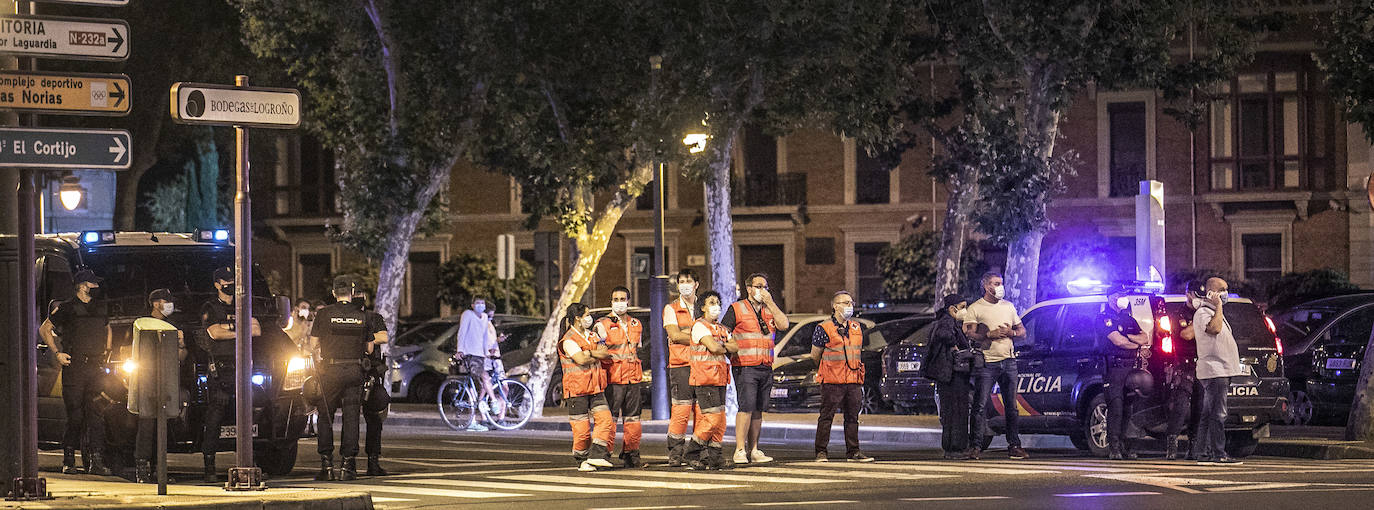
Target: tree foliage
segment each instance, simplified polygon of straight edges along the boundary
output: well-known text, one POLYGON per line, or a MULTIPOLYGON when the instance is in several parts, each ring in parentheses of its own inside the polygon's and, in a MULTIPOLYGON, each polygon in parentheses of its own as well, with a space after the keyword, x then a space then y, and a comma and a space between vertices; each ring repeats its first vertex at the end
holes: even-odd
POLYGON ((1346 273, 1330 268, 1308 271, 1287 273, 1266 286, 1266 293, 1268 297, 1269 310, 1281 310, 1311 300, 1359 292, 1359 287, 1351 283, 1346 273))
POLYGON ((1318 54, 1319 63, 1325 72, 1328 89, 1344 110, 1349 121, 1361 125, 1367 138, 1374 143, 1374 3, 1367 0, 1341 0, 1325 28, 1317 33, 1325 34, 1321 41, 1322 47, 1318 54))
MULTIPOLYGON (((942 234, 937 231, 924 230, 907 234, 898 243, 892 244, 882 250, 878 259, 879 269, 884 278, 883 287, 888 299, 897 302, 930 302, 941 298, 935 286, 937 255, 942 234)), ((973 295, 978 287, 977 282, 985 267, 981 251, 975 242, 969 242, 962 251, 963 256, 960 292, 973 295)))
POLYGON ((507 281, 497 279, 497 264, 495 258, 463 253, 446 261, 439 267, 440 290, 437 297, 442 302, 458 308, 467 307, 476 296, 484 297, 490 307, 499 313, 523 315, 538 315, 541 308, 534 285, 534 268, 524 260, 516 259, 516 273, 514 279, 507 281), (510 309, 505 308, 508 291, 510 309))

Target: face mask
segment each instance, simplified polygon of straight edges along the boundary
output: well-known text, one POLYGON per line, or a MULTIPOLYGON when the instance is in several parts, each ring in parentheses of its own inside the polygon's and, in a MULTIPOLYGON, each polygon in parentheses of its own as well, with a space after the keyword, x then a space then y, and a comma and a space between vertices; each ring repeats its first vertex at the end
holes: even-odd
POLYGON ((854 308, 851 306, 846 306, 842 308, 842 313, 843 317, 847 319, 852 317, 854 313, 854 308))
POLYGON ((302 319, 304 319, 308 318, 309 314, 309 310, 307 309, 302 309, 297 312, 298 316, 302 319))
POLYGON ((683 296, 689 296, 694 295, 695 289, 695 285, 688 283, 679 283, 678 288, 679 293, 683 296))
POLYGON ((706 313, 707 317, 714 318, 719 316, 721 311, 721 305, 711 305, 706 308, 706 313))
POLYGON ((953 318, 961 322, 965 320, 966 316, 967 308, 963 309, 956 309, 952 314, 953 318))
POLYGON ((174 313, 175 309, 174 303, 164 302, 161 307, 162 314, 165 316, 168 316, 174 313))
POLYGON ((611 308, 613 312, 618 315, 623 315, 628 309, 628 302, 613 302, 611 308))
POLYGON ((590 328, 593 324, 593 320, 591 316, 583 316, 580 321, 582 328, 586 329, 590 328))
POLYGON ((230 285, 225 285, 221 288, 220 292, 226 295, 231 296, 235 296, 235 288, 233 284, 228 284, 230 285))
POLYGON ((999 285, 999 286, 994 287, 993 294, 998 299, 1002 299, 1005 294, 1005 290, 1004 286, 999 285))
POLYGON ((1129 298, 1125 297, 1119 297, 1116 302, 1118 308, 1124 310, 1129 309, 1129 298))
POLYGON ((473 309, 475 313, 479 314, 483 314, 485 310, 485 303, 478 303, 473 305, 473 309))
POLYGON ((762 291, 758 289, 754 289, 750 288, 750 295, 754 301, 762 301, 762 291))

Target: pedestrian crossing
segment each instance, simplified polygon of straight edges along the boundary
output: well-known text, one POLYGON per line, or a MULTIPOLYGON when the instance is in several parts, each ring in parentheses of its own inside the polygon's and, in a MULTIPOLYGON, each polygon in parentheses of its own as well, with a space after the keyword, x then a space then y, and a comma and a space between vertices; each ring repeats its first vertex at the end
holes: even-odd
MULTIPOLYGON (((1200 466, 1192 463, 1155 461, 1126 462, 1076 458, 1044 458, 1025 461, 1000 460, 978 461, 914 460, 879 461, 870 463, 787 461, 741 467, 725 471, 695 472, 658 466, 645 469, 618 469, 581 473, 572 466, 524 469, 460 469, 359 480, 348 484, 303 482, 291 486, 342 488, 371 493, 378 508, 398 508, 444 500, 453 506, 557 500, 575 497, 631 497, 652 491, 678 492, 759 490, 781 493, 818 484, 843 489, 878 484, 943 483, 965 477, 1008 477, 1071 476, 1131 483, 1189 493, 1313 489, 1327 484, 1286 481, 1282 474, 1300 470, 1305 473, 1367 471, 1374 472, 1374 461, 1337 461, 1298 466, 1283 460, 1252 460, 1241 466, 1200 466)), ((488 466, 486 460, 468 459, 471 467, 488 466)))

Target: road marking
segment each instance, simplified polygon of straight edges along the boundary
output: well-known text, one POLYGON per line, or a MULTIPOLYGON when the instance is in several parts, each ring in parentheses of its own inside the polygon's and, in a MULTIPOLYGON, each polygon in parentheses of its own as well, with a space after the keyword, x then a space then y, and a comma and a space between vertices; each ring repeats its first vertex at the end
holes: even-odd
POLYGON ((478 441, 458 440, 443 440, 440 442, 446 443, 464 445, 503 445, 507 443, 491 442, 478 441))
POLYGON ((903 480, 956 477, 959 475, 951 474, 898 473, 892 472, 878 472, 817 469, 782 467, 751 467, 745 468, 737 468, 738 471, 773 473, 798 475, 825 476, 836 476, 848 478, 857 478, 903 480))
POLYGON ((681 505, 679 506, 650 506, 628 507, 609 507, 593 508, 588 510, 661 510, 674 509, 697 508, 702 508, 698 505, 681 505))
MULTIPOLYGON (((483 499, 530 496, 530 494, 507 493, 463 490, 439 489, 420 487, 393 485, 362 485, 349 483, 347 489, 351 491, 366 492, 377 492, 395 494, 403 494, 413 496, 427 496, 474 499, 483 499)), ((340 484, 321 484, 312 488, 321 488, 340 489, 340 484)))
MULTIPOLYGON (((1079 465, 1053 464, 1029 464, 1030 466, 1050 468, 1057 470, 1098 472, 1128 472, 1147 471, 1152 469, 1147 467, 1132 468, 1104 467, 1098 467, 1079 465)), ((1014 468, 1014 466, 1026 466, 1028 464, 1015 461, 998 462, 976 461, 977 466, 988 466, 1014 468)))
POLYGON ((576 487, 564 485, 549 485, 529 483, 519 483, 497 482, 486 480, 479 481, 454 479, 431 479, 407 479, 398 482, 412 484, 467 487, 479 487, 485 489, 520 490, 568 493, 572 492, 581 493, 617 493, 642 492, 638 490, 606 487, 576 487))
POLYGON ((374 496, 371 498, 374 503, 389 503, 410 502, 419 501, 415 499, 374 496))
POLYGON ((1312 484, 1304 483, 1276 483, 1262 483, 1247 485, 1237 485, 1207 488, 1206 490, 1210 492, 1228 492, 1254 490, 1273 489, 1286 489, 1310 486, 1312 484))
POLYGON ((1075 493, 1055 494, 1055 496, 1062 497, 1102 497, 1125 496, 1162 495, 1158 492, 1141 491, 1139 492, 1097 492, 1075 493))
POLYGON ((910 498, 899 498, 900 501, 920 502, 923 501, 947 501, 982 500, 1011 499, 1007 496, 968 496, 966 497, 932 497, 910 498))
POLYGON ((706 490, 748 487, 745 485, 697 483, 693 482, 672 482, 641 480, 627 480, 623 479, 609 480, 600 480, 576 476, 566 476, 527 474, 525 475, 503 475, 489 477, 492 478, 521 481, 556 483, 582 485, 591 485, 612 484, 617 486, 626 487, 689 490, 706 490))
MULTIPOLYGON (((933 465, 925 462, 913 461, 903 461, 899 462, 878 462, 866 464, 850 463, 845 463, 845 468, 856 469, 883 470, 906 470, 990 474, 1022 475, 1033 474, 1057 474, 1061 471, 1044 469, 983 468, 973 467, 966 464, 962 465, 933 465)), ((793 464, 817 466, 817 463, 805 462, 798 462, 793 464)))
POLYGON ((763 475, 755 475, 741 474, 737 471, 731 474, 715 472, 685 471, 618 470, 593 472, 592 476, 638 477, 686 479, 700 479, 710 481, 725 481, 763 483, 793 484, 834 483, 853 481, 842 479, 812 478, 794 478, 763 475))
MULTIPOLYGON (((500 449, 484 448, 479 451, 470 452, 447 447, 429 446, 398 446, 394 449, 407 450, 440 451, 455 453, 468 453, 481 454, 496 453, 522 455, 531 455, 564 457, 570 460, 572 459, 572 453, 570 447, 564 445, 565 449, 559 449, 559 451, 515 449, 500 449)), ((669 457, 660 455, 641 455, 641 459, 665 460, 669 457)), ((483 460, 495 460, 493 459, 480 459, 483 460)))
POLYGON ((744 506, 759 506, 763 507, 770 506, 789 506, 812 505, 839 504, 857 503, 859 501, 853 500, 830 500, 826 501, 798 501, 776 502, 743 503, 744 506))

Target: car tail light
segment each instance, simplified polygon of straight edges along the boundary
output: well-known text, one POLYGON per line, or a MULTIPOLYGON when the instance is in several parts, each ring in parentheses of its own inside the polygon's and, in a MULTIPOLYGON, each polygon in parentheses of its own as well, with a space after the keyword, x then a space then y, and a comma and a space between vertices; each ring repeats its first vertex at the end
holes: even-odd
POLYGON ((1160 344, 1162 353, 1171 354, 1174 352, 1174 348, 1173 341, 1171 336, 1164 336, 1162 339, 1160 344))
POLYGON ((1159 317, 1158 322, 1160 328, 1165 332, 1172 332, 1172 326, 1170 317, 1166 315, 1159 317))
POLYGON ((1275 337, 1276 350, 1279 356, 1284 356, 1284 349, 1282 341, 1277 337, 1275 337))
POLYGON ((1269 316, 1265 316, 1265 322, 1267 326, 1271 333, 1276 334, 1276 325, 1269 316))

